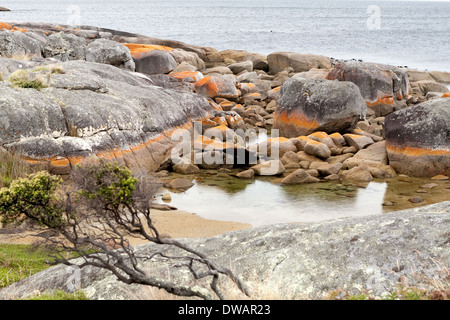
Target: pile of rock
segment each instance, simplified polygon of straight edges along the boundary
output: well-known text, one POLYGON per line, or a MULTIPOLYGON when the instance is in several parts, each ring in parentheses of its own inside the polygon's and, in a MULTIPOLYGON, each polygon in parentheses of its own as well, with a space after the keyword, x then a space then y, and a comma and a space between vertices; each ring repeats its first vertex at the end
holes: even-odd
MULTIPOLYGON (((391 164, 398 172, 414 175, 448 174, 448 156, 449 152, 447 103, 450 94, 442 83, 450 81, 449 74, 440 72, 417 72, 392 66, 356 61, 336 61, 325 56, 287 52, 276 52, 267 56, 240 50, 218 51, 212 48, 194 46, 179 42, 101 28, 83 26, 79 28, 64 25, 29 23, 18 24, 0 23, 0 71, 5 81, 20 68, 32 76, 40 70, 65 70, 62 74, 42 73, 45 88, 39 92, 24 91, 28 99, 53 100, 61 123, 53 120, 42 126, 33 124, 33 128, 46 128, 44 132, 11 125, 17 114, 17 100, 6 102, 5 135, 0 145, 10 150, 24 147, 28 157, 35 160, 50 159, 72 164, 73 153, 84 157, 102 152, 109 154, 123 154, 124 149, 142 149, 142 142, 152 151, 145 156, 152 159, 152 168, 175 168, 175 163, 168 158, 168 152, 176 143, 169 143, 165 152, 153 153, 162 144, 154 136, 168 133, 182 126, 192 127, 194 118, 202 122, 201 145, 210 147, 195 151, 204 155, 214 146, 217 153, 208 155, 227 160, 226 150, 234 150, 245 164, 250 164, 249 159, 277 161, 278 167, 272 171, 279 175, 287 169, 310 170, 309 176, 330 179, 349 177, 357 168, 366 172, 358 177, 363 180, 384 176, 393 176, 392 168, 383 168, 384 173, 376 172, 374 167, 391 164), (254 152, 243 142, 243 134, 229 134, 233 141, 210 142, 212 129, 224 138, 230 131, 256 129, 279 130, 280 137, 257 147, 268 149, 269 153, 254 152), (73 152, 63 148, 61 152, 43 148, 36 153, 25 140, 30 138, 54 140, 63 137, 83 138, 85 143, 91 134, 100 139, 101 143, 89 140, 88 145, 73 152), (124 115, 112 115, 105 102, 84 110, 103 95, 111 104, 118 93, 122 106, 134 105, 135 110, 143 107, 152 113, 128 112, 127 117, 135 115, 139 120, 116 125, 124 115), (354 165, 363 153, 384 139, 386 130, 386 149, 379 153, 388 156, 387 161, 354 165), (111 140, 122 143, 105 142, 98 137, 104 131, 111 137, 110 130, 116 128, 133 132, 128 138, 111 140), (145 88, 150 96, 125 94, 118 83, 145 88), (351 154, 356 156, 339 161, 343 166, 337 170, 319 169, 319 164, 329 164, 338 156, 340 160, 351 154), (430 128, 428 140, 416 139, 413 132, 417 126, 430 128), (420 167, 409 165, 413 150, 419 148, 421 153, 420 167), (279 158, 271 159, 270 150, 273 142, 281 146, 279 158), (313 161, 295 160, 300 152, 319 159, 313 161), (172 96, 173 102, 149 92, 155 91, 172 96), (440 118, 433 113, 434 103, 439 106, 440 118), (75 90, 89 92, 79 99, 75 90), (94 95, 88 103, 81 104, 88 95, 94 95), (425 124, 418 126, 416 118, 424 119, 425 124), (168 111, 166 104, 171 104, 175 109, 168 111), (117 68, 99 67, 109 64, 117 68), (155 115, 162 117, 155 122, 155 115)), ((202 161, 194 164, 201 168, 230 168, 230 166, 212 166, 202 161)), ((8 89, 11 85, 3 80, 1 90, 6 91, 4 96, 16 96, 8 89)), ((250 177, 266 171, 257 169, 242 176, 250 177)), ((178 166, 176 170, 192 172, 193 167, 178 166)), ((296 176, 305 176, 300 170, 296 176)))

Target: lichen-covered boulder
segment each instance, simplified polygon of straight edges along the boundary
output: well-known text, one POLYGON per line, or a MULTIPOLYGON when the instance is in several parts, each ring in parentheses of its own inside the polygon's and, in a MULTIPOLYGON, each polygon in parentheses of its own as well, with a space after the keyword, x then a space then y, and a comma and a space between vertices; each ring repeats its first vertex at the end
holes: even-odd
POLYGON ((376 116, 384 116, 392 112, 397 109, 396 101, 403 100, 409 96, 409 80, 407 71, 393 66, 373 63, 354 61, 349 61, 336 64, 333 70, 329 72, 327 79, 331 80, 348 81, 355 83, 358 87, 368 106, 375 111, 376 116))
POLYGON ((385 124, 386 147, 388 154, 389 164, 399 173, 420 177, 431 177, 439 174, 450 175, 450 99, 443 98, 432 100, 404 109, 395 112, 386 117, 385 124))
POLYGON ((78 60, 57 64, 64 72, 50 75, 49 87, 39 90, 24 88, 10 88, 6 82, 0 83, 0 143, 5 150, 20 152, 24 158, 33 162, 44 162, 52 164, 58 170, 68 165, 73 166, 90 158, 102 158, 126 163, 130 167, 139 167, 155 171, 170 154, 170 150, 177 144, 178 140, 172 140, 171 136, 178 129, 191 130, 194 121, 209 117, 212 107, 205 98, 195 94, 161 88, 157 86, 147 77, 108 65, 78 60))
POLYGON ((97 39, 89 44, 86 49, 86 61, 90 62, 94 62, 108 64, 133 71, 135 71, 135 64, 128 48, 121 44, 115 41, 106 39, 97 39))
POLYGON ((271 75, 272 74, 275 74, 291 66, 294 72, 304 72, 314 68, 321 69, 330 69, 332 66, 331 58, 326 57, 321 55, 307 54, 296 53, 292 52, 276 52, 268 55, 267 58, 271 75))
POLYGON ((169 53, 174 50, 173 48, 164 46, 157 45, 135 44, 123 44, 128 47, 132 56, 136 66, 136 72, 138 72, 151 75, 156 74, 166 74, 172 71, 177 67, 177 63, 173 56, 169 53))
POLYGON ((236 83, 231 78, 223 76, 206 76, 200 80, 195 83, 195 91, 199 94, 204 96, 208 98, 219 98, 236 99, 239 97, 239 93, 236 87, 236 83))
POLYGON ((294 76, 285 82, 281 88, 273 128, 279 130, 279 135, 290 138, 304 135, 308 135, 316 131, 324 131, 328 133, 338 132, 354 128, 358 121, 365 118, 367 108, 364 100, 361 95, 357 86, 350 82, 346 82, 332 81, 320 79, 308 79, 294 76))
POLYGON ((73 35, 74 34, 60 32, 48 36, 46 44, 43 48, 43 56, 46 58, 55 58, 64 62, 71 60, 84 60, 86 57, 86 39, 73 35))

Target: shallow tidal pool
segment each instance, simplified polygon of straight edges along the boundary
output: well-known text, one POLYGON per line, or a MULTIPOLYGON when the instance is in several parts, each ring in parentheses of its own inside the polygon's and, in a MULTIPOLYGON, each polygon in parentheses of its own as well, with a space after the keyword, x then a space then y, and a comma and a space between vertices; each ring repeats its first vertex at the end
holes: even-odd
POLYGON ((171 196, 171 202, 165 202, 179 209, 193 213, 207 219, 247 223, 255 227, 263 225, 282 223, 315 222, 339 218, 378 215, 393 211, 406 209, 430 204, 442 201, 450 200, 450 180, 440 180, 422 179, 407 177, 398 177, 386 180, 375 180, 363 186, 345 185, 340 182, 326 182, 286 186, 279 183, 282 179, 270 177, 258 177, 253 180, 242 180, 229 174, 209 172, 191 176, 183 176, 175 174, 170 174, 170 178, 178 178, 191 179, 196 185, 185 191, 181 192, 165 189, 161 190, 157 198, 159 203, 164 203, 161 199, 162 194, 169 192, 171 196), (424 200, 419 203, 414 203, 409 200, 414 197, 419 197, 424 200), (437 184, 432 188, 422 187, 430 184, 437 184))

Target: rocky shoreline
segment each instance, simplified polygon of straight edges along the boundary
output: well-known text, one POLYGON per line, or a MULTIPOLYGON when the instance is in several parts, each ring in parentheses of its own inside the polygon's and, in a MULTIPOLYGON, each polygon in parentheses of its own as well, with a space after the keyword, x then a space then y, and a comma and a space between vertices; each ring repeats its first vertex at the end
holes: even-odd
MULTIPOLYGON (((237 50, 218 51, 214 49, 108 29, 37 23, 0 23, 0 142, 2 151, 17 154, 30 163, 46 163, 53 174, 66 175, 76 165, 92 159, 114 160, 138 171, 150 172, 170 189, 185 190, 193 185, 189 179, 167 179, 169 172, 191 176, 203 170, 211 170, 243 179, 253 179, 257 176, 272 176, 284 185, 338 181, 364 186, 374 179, 421 177, 448 182, 450 174, 450 73, 424 72, 362 61, 338 61, 320 55, 282 52, 265 55, 237 50)), ((395 258, 388 253, 396 250, 404 263, 420 263, 412 259, 413 251, 418 250, 433 258, 440 257, 448 267, 448 214, 449 202, 443 202, 425 209, 423 214, 412 215, 414 209, 400 214, 297 226, 268 226, 200 240, 195 243, 220 260, 229 257, 219 255, 225 240, 234 251, 229 253, 243 278, 250 279, 251 272, 268 275, 261 282, 285 283, 293 279, 294 294, 318 298, 329 291, 353 284, 365 284, 376 273, 388 287, 381 286, 378 294, 393 288, 398 278, 386 274, 384 267, 392 269, 395 258), (334 272, 336 277, 317 286, 319 279, 334 272), (375 258, 371 257, 374 249, 380 254, 375 258), (294 252, 310 252, 300 257, 294 252), (324 238, 333 233, 335 238, 324 238), (276 232, 280 237, 270 238, 276 232), (334 261, 324 259, 333 256, 334 261)), ((103 276, 116 286, 115 279, 98 273, 94 280, 100 284, 91 291, 93 298, 130 298, 118 289, 110 295, 104 288, 103 276)), ((0 293, 0 297, 8 298, 12 292, 22 297, 27 288, 21 283, 0 293)), ((65 280, 62 276, 50 286, 56 287, 65 280)))
POLYGON ((168 170, 191 173, 201 169, 227 169, 241 165, 254 172, 243 170, 241 177, 252 177, 261 173, 260 167, 269 165, 272 169, 262 174, 286 175, 294 173, 286 182, 344 179, 366 182, 374 178, 388 178, 396 174, 426 177, 450 175, 449 108, 448 89, 444 83, 450 83, 450 74, 442 72, 422 72, 360 61, 338 61, 319 55, 282 52, 273 53, 267 56, 236 50, 222 51, 107 29, 34 23, 1 23, 0 37, 2 82, 1 147, 10 152, 20 150, 23 157, 31 162, 47 162, 54 173, 65 174, 76 164, 89 158, 106 158, 153 171, 168 170), (250 151, 245 141, 248 131, 260 129, 280 132, 250 151), (174 157, 174 146, 180 147, 179 138, 172 136, 178 128, 197 134, 189 150, 185 147, 174 157), (240 153, 246 159, 236 164, 236 154, 240 153), (194 130, 194 123, 202 123, 200 130, 194 130), (235 161, 227 161, 230 151, 235 161), (28 89, 37 84, 38 91, 28 89))

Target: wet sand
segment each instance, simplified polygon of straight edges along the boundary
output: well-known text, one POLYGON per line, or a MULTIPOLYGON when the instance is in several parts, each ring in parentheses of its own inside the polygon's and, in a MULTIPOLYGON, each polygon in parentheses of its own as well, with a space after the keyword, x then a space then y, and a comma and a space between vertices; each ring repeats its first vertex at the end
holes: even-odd
MULTIPOLYGON (((152 209, 152 218, 157 229, 162 236, 169 236, 172 238, 195 238, 210 237, 225 233, 242 229, 247 229, 253 227, 249 224, 234 222, 220 221, 204 219, 197 215, 185 211, 179 210, 164 211, 152 209)), ((18 233, 3 234, 0 228, 0 244, 32 244, 41 238, 31 236, 37 231, 29 231, 18 233)), ((129 241, 133 245, 145 243, 148 241, 133 239, 129 241)))

